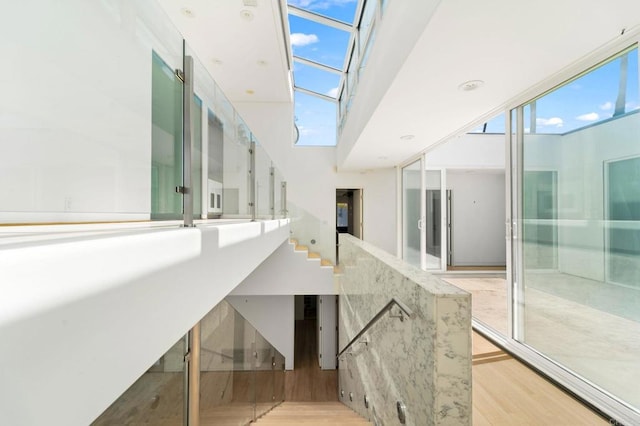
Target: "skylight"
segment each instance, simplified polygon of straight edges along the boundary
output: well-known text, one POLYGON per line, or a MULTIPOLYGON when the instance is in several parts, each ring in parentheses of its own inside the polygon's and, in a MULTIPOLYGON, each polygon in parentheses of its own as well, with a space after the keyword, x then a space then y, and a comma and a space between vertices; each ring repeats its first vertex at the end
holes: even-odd
POLYGON ((290 36, 293 59, 293 76, 295 95, 295 122, 298 129, 299 138, 297 142, 297 146, 335 146, 337 138, 336 127, 339 89, 345 77, 345 58, 350 52, 354 20, 361 0, 288 0, 289 14, 290 36))

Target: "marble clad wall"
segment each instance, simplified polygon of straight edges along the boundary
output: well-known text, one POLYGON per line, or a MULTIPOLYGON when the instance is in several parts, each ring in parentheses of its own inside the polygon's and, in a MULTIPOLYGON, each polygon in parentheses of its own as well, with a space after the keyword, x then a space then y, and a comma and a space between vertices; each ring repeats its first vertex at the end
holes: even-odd
MULTIPOLYGON (((340 312, 339 347, 340 351, 394 296, 413 310, 413 318, 402 321, 387 314, 371 327, 367 333, 339 360, 340 400, 374 423, 380 425, 399 425, 396 403, 401 400, 406 406, 406 425, 472 425, 471 352, 471 295, 377 248, 347 234, 340 234, 340 263, 343 273, 336 277, 340 296, 340 312), (365 394, 370 406, 365 407, 365 394)), ((391 314, 397 314, 400 308, 394 307, 391 314)))

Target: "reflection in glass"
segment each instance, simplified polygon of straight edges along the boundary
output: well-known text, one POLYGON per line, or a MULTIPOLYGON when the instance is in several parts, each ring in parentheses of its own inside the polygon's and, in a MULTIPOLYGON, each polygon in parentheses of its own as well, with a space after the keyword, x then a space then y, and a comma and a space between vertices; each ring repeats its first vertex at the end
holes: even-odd
POLYGON ((420 250, 420 230, 418 226, 421 214, 421 181, 421 161, 419 160, 404 168, 402 174, 403 232, 403 259, 414 266, 421 267, 420 250))
POLYGON ((176 192, 175 188, 182 185, 182 85, 172 70, 162 59, 159 55, 153 52, 152 69, 152 152, 151 219, 179 219, 182 212, 182 196, 176 192))
POLYGON ((640 380, 640 340, 640 273, 640 144, 637 137, 640 132, 640 114, 636 112, 638 96, 637 49, 624 53, 524 106, 524 132, 520 191, 522 195, 521 215, 523 240, 521 244, 523 271, 522 313, 516 318, 520 340, 554 361, 633 407, 640 408, 640 394, 636 385, 640 380))
POLYGON ((184 374, 185 338, 181 338, 126 391, 92 423, 92 426, 132 425, 147 424, 182 425, 184 412, 184 374))
POLYGON ((441 192, 441 171, 437 170, 425 170, 426 209, 425 224, 426 244, 425 248, 426 252, 426 269, 441 269, 441 205, 442 201, 441 192))
POLYGON ((194 218, 199 219, 202 214, 202 102, 200 98, 194 95, 192 109, 192 193, 194 218))

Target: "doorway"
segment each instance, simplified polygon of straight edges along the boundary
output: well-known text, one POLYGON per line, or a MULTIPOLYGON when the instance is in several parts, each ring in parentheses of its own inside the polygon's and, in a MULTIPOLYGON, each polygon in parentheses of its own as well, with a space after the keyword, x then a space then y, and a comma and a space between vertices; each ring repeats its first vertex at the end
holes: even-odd
POLYGON ((362 212, 362 189, 336 189, 336 229, 338 233, 347 233, 352 235, 359 239, 363 239, 362 212))

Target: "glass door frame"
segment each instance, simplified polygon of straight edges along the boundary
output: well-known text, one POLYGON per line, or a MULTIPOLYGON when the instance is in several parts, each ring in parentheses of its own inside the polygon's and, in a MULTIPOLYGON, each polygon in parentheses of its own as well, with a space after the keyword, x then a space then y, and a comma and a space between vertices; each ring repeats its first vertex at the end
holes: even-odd
MULTIPOLYGON (((422 203, 424 211, 423 216, 424 223, 426 223, 426 203, 427 201, 426 196, 427 186, 426 184, 427 172, 439 172, 440 188, 439 187, 441 200, 440 205, 440 252, 439 254, 440 264, 439 268, 427 268, 426 248, 427 234, 427 229, 423 225, 424 245, 421 249, 425 259, 422 270, 438 272, 443 272, 447 270, 447 255, 448 251, 447 230, 447 207, 446 169, 442 168, 423 167, 422 192, 424 199, 422 203)), ((423 164, 427 163, 423 158, 423 164)))
POLYGON ((523 191, 524 161, 523 154, 524 130, 524 106, 533 100, 601 62, 636 42, 640 48, 640 31, 636 30, 631 34, 609 45, 577 63, 517 98, 505 106, 505 145, 506 151, 505 166, 506 192, 505 207, 506 211, 505 230, 507 257, 507 271, 506 276, 508 312, 508 333, 504 335, 474 319, 473 327, 494 340, 511 353, 532 366, 554 381, 605 413, 615 413, 616 418, 611 420, 611 424, 632 424, 640 422, 640 414, 605 391, 583 379, 563 365, 548 358, 542 353, 524 342, 524 308, 523 227, 523 191))
POLYGON ((418 157, 414 157, 398 166, 398 174, 397 174, 399 194, 398 235, 398 253, 400 258, 404 259, 405 237, 405 207, 403 177, 403 173, 404 169, 417 163, 419 164, 420 176, 420 211, 417 226, 420 231, 420 269, 432 272, 442 272, 447 270, 447 258, 446 254, 448 249, 447 238, 447 214, 446 191, 446 170, 442 168, 430 168, 426 167, 426 154, 422 153, 418 157), (426 204, 427 200, 426 193, 427 188, 426 181, 426 176, 428 171, 436 171, 440 173, 440 191, 441 195, 440 212, 440 245, 439 268, 427 269, 427 253, 426 249, 427 243, 426 214, 427 214, 426 204))

